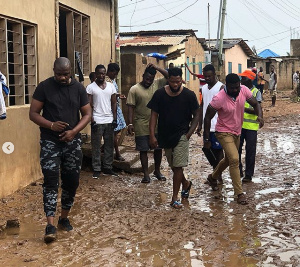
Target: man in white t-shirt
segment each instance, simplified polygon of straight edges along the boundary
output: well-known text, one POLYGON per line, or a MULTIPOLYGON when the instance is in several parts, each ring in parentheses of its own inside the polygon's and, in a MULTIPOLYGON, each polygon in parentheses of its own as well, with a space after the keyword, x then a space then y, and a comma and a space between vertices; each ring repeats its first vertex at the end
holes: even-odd
POLYGON ((106 69, 104 65, 97 65, 95 69, 96 79, 94 82, 87 86, 87 91, 90 103, 93 109, 93 113, 91 127, 92 158, 93 174, 93 178, 97 180, 100 176, 101 168, 101 139, 104 138, 104 150, 103 165, 102 171, 104 174, 118 176, 112 169, 114 141, 114 129, 117 124, 117 115, 116 108, 117 110, 116 91, 115 86, 111 83, 105 81, 106 69))
MULTIPOLYGON (((207 108, 212 99, 220 90, 224 88, 224 84, 217 80, 214 66, 211 64, 207 64, 203 69, 203 73, 205 80, 206 84, 202 86, 200 93, 202 96, 202 101, 200 104, 200 114, 198 127, 196 132, 200 136, 207 108)), ((223 150, 215 135, 215 127, 217 122, 218 114, 217 112, 211 121, 210 134, 211 145, 212 144, 210 149, 203 148, 203 151, 209 162, 214 169, 223 158, 224 157, 223 150)), ((218 182, 222 184, 222 176, 218 177, 218 182)))

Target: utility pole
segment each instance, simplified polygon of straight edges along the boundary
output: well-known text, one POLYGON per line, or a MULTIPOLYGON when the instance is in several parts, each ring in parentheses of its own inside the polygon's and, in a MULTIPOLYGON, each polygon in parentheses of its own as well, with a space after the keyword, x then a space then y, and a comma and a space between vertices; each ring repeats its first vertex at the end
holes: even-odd
POLYGON ((222 66, 223 64, 222 58, 223 50, 223 41, 224 31, 224 27, 226 11, 226 4, 227 0, 223 0, 222 15, 221 25, 220 40, 219 52, 218 56, 219 60, 219 65, 218 65, 220 69, 221 64, 222 66))
POLYGON ((119 28, 119 24, 118 7, 118 0, 114 0, 114 13, 115 31, 115 63, 117 63, 120 67, 120 71, 117 78, 117 82, 116 80, 119 89, 119 93, 121 93, 121 78, 120 80, 121 75, 121 71, 120 56, 120 41, 119 28))
POLYGON ((208 36, 209 50, 209 55, 211 53, 210 40, 210 23, 209 12, 209 8, 210 6, 208 2, 208 36))
POLYGON ((216 49, 218 49, 219 45, 220 32, 221 16, 222 4, 223 2, 224 1, 220 0, 219 15, 218 24, 217 39, 216 45, 216 49))

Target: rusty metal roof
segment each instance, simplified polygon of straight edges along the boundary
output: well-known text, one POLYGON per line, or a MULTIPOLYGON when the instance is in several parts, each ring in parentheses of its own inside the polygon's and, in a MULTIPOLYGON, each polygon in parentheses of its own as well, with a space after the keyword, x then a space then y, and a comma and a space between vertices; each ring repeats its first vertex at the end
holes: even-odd
POLYGON ((120 36, 120 45, 124 47, 125 46, 166 46, 177 45, 182 43, 187 40, 187 35, 169 35, 165 36, 120 36))

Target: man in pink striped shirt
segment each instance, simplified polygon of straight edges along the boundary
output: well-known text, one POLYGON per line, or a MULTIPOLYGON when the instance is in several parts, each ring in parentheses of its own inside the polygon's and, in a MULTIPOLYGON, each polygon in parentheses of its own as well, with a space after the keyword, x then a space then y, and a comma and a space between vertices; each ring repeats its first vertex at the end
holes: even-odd
POLYGON ((225 157, 219 163, 212 173, 208 176, 207 180, 214 191, 218 190, 217 183, 217 179, 228 166, 233 185, 235 195, 237 196, 237 202, 243 205, 248 204, 245 194, 243 192, 239 168, 239 155, 238 151, 240 142, 240 136, 242 127, 244 111, 244 106, 246 101, 253 107, 258 118, 257 119, 262 127, 264 123, 262 116, 262 112, 261 107, 253 96, 250 90, 245 86, 240 84, 240 80, 238 75, 233 73, 226 76, 226 87, 214 96, 207 109, 204 121, 204 148, 210 148, 211 146, 209 136, 211 120, 218 111, 218 118, 216 126, 216 136, 222 147, 225 153, 225 157))

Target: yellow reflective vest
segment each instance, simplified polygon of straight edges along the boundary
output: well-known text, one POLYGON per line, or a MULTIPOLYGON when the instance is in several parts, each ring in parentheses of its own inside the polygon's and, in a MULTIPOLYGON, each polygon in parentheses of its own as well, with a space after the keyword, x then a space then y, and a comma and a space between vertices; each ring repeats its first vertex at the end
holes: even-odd
MULTIPOLYGON (((259 128, 259 123, 257 120, 257 116, 253 114, 251 114, 244 112, 244 118, 242 128, 244 129, 253 130, 257 131, 259 128)), ((254 88, 251 90, 253 97, 257 98, 256 97, 258 90, 256 87, 252 87, 254 88)), ((245 104, 245 108, 248 108, 253 109, 253 108, 247 101, 245 104)))

